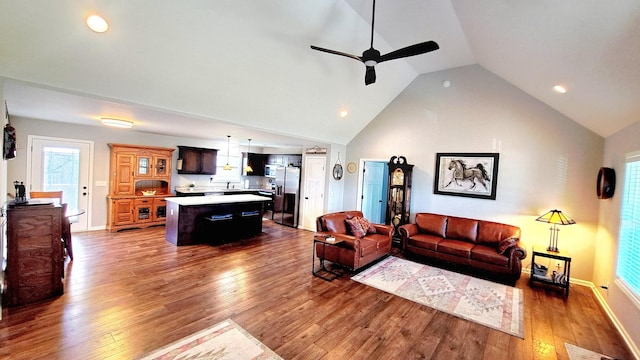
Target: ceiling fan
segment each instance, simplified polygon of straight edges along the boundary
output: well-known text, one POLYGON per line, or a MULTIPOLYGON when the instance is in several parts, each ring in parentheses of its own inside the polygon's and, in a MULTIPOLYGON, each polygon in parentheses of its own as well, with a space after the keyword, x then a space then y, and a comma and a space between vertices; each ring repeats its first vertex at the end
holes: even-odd
POLYGON ((371 30, 371 39, 370 48, 364 51, 362 56, 354 55, 338 51, 323 48, 311 45, 311 49, 351 58, 360 61, 366 66, 365 81, 365 86, 376 82, 375 64, 376 65, 382 62, 406 57, 418 55, 440 49, 437 43, 433 41, 429 41, 416 44, 399 49, 383 55, 381 55, 379 51, 373 48, 374 25, 375 19, 375 0, 373 0, 373 6, 371 30))

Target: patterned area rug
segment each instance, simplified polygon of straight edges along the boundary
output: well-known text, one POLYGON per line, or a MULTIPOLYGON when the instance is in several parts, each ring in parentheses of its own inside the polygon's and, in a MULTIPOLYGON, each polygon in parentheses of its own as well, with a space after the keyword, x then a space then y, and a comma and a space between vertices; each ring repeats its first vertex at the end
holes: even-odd
POLYGON ((523 305, 522 290, 514 287, 504 285, 409 261, 391 256, 368 269, 352 277, 352 279, 359 282, 453 315, 468 320, 472 321, 517 337, 524 338, 523 322, 523 305))
POLYGON ((565 342, 565 346, 570 360, 612 360, 612 358, 577 346, 565 342))
POLYGON ((274 359, 283 359, 231 320, 228 319, 218 324, 177 341, 152 353, 143 358, 143 360, 158 359, 274 359))

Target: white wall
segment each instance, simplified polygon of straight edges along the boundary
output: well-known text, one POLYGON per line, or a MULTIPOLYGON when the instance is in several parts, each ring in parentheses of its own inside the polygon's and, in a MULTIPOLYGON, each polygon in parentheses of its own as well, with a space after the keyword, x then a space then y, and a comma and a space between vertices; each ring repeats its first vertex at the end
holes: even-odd
POLYGON ((612 198, 600 201, 600 220, 595 251, 598 255, 594 260, 593 282, 597 285, 609 285, 609 291, 600 290, 604 298, 630 337, 634 340, 637 348, 640 344, 640 308, 627 297, 615 281, 615 271, 617 264, 617 259, 620 211, 621 207, 621 198, 623 194, 625 170, 625 158, 627 153, 640 150, 640 121, 607 138, 605 145, 603 166, 614 168, 616 175, 616 190, 612 198))
MULTIPOLYGON (((7 200, 7 160, 5 160, 3 155, 0 161, 0 204, 4 204, 7 200)), ((3 94, 3 84, 4 80, 0 76, 0 116, 2 120, 0 123, 3 130, 7 122, 5 118, 6 111, 5 104, 5 100, 3 94)), ((4 248, 1 246, 3 244, 0 243, 0 249, 4 248)), ((4 146, 4 137, 2 145, 4 146)))
MULTIPOLYGON (((538 216, 553 208, 561 209, 577 221, 576 225, 562 227, 559 238, 559 247, 570 252, 573 258, 571 277, 592 281, 599 202, 595 193, 596 176, 601 165, 604 148, 604 139, 542 103, 478 65, 472 65, 419 76, 347 146, 347 162, 358 162, 362 158, 377 158, 388 159, 394 155, 403 155, 414 167, 411 212, 431 212, 503 222, 522 227, 522 239, 531 247, 547 248, 550 226, 534 221, 538 216), (432 194, 436 152, 499 152, 500 158, 496 201, 432 194), (445 89, 442 84, 444 80, 450 80, 451 86, 445 89)), ((345 175, 344 209, 356 208, 357 195, 357 173, 345 175)), ((531 254, 523 265, 528 266, 531 254)))

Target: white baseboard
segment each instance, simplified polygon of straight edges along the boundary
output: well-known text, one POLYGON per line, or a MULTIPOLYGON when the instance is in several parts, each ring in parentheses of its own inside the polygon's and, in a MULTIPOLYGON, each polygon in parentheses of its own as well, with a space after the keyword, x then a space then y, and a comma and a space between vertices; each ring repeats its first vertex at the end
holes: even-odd
POLYGON ((636 360, 640 359, 640 351, 637 346, 633 341, 630 335, 626 331, 618 319, 609 306, 606 300, 602 295, 598 289, 592 282, 582 281, 576 281, 576 283, 583 283, 579 285, 581 285, 590 287, 595 295, 596 298, 609 318, 612 322, 620 334, 630 350, 636 360))

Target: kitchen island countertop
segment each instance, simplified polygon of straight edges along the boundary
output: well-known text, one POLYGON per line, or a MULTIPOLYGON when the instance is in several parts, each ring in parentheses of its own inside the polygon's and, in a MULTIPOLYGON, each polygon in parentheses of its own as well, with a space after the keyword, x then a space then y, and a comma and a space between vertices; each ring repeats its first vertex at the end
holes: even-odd
POLYGON ((271 198, 267 197, 249 194, 240 194, 236 195, 213 195, 190 197, 168 197, 164 199, 168 202, 172 202, 182 206, 207 205, 224 204, 229 204, 249 202, 271 201, 271 198))

